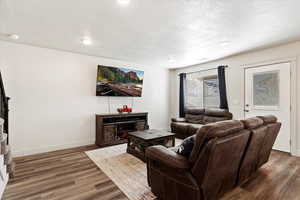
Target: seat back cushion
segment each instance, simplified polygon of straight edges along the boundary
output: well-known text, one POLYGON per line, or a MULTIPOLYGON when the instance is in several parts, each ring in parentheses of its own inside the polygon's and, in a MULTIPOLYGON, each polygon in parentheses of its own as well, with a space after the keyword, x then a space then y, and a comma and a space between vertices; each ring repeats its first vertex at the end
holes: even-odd
POLYGON ((186 114, 185 117, 186 121, 189 123, 202 124, 203 122, 203 115, 196 115, 190 114, 186 114))
POLYGON ((273 115, 268 115, 264 116, 259 116, 257 117, 263 120, 265 124, 274 123, 278 122, 277 121, 277 117, 273 115))
POLYGON ((205 109, 186 109, 185 112, 185 114, 198 115, 203 115, 205 111, 205 109))
POLYGON ((258 167, 260 167, 268 161, 274 144, 279 133, 281 127, 281 123, 277 122, 277 117, 273 115, 268 115, 264 116, 259 116, 257 117, 263 120, 265 125, 267 125, 268 128, 266 138, 265 136, 264 141, 262 147, 262 148, 260 151, 260 153, 258 167))
POLYGON ((259 155, 258 168, 260 167, 267 162, 268 162, 273 146, 278 135, 281 127, 281 123, 277 123, 279 122, 275 123, 272 123, 267 125, 268 131, 267 129, 267 134, 264 139, 261 150, 260 149, 259 155))
POLYGON ((210 139, 205 145, 192 169, 192 173, 196 180, 203 190, 204 195, 206 199, 217 199, 221 196, 226 192, 232 189, 236 186, 236 182, 238 174, 238 171, 242 157, 247 145, 249 139, 250 131, 248 130, 242 130, 238 132, 219 138, 210 139))
POLYGON ((243 123, 237 120, 230 120, 228 121, 224 121, 202 126, 196 133, 195 144, 189 159, 190 162, 193 163, 196 161, 200 152, 203 147, 204 143, 208 141, 209 139, 216 138, 224 137, 231 134, 241 131, 244 127, 243 123))
POLYGON ((264 122, 261 118, 255 117, 251 118, 245 120, 241 120, 241 121, 244 125, 246 129, 254 129, 258 127, 263 125, 264 123, 264 122))
POLYGON ((251 131, 249 141, 248 140, 247 148, 244 154, 240 167, 238 181, 239 183, 243 183, 246 180, 253 174, 257 171, 258 167, 260 152, 262 148, 264 141, 265 138, 267 134, 267 126, 262 124, 264 123, 262 119, 255 117, 254 118, 250 118, 246 120, 241 120, 244 124, 245 128, 246 128, 251 131))
POLYGON ((203 113, 207 116, 217 117, 226 118, 228 120, 232 119, 232 112, 231 114, 228 110, 220 109, 215 109, 207 108, 206 110, 205 108, 205 113, 203 113))
POLYGON ((208 124, 216 122, 228 120, 228 118, 224 117, 220 117, 208 116, 204 116, 202 122, 204 124, 208 124))

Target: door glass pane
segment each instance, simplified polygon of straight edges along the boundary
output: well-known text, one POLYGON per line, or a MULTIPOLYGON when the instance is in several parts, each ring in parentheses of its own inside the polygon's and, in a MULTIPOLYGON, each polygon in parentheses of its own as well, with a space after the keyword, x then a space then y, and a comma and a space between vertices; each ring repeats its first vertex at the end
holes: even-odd
POLYGON ((253 104, 257 106, 278 106, 279 104, 279 80, 278 71, 272 71, 274 72, 258 73, 254 74, 253 77, 253 104))

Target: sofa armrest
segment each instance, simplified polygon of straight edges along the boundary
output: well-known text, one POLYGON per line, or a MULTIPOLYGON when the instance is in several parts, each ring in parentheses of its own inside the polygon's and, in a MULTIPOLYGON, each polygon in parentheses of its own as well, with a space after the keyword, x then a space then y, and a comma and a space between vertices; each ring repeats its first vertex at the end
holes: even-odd
POLYGON ((186 119, 184 118, 172 118, 172 120, 171 118, 172 122, 186 122, 186 119))
POLYGON ((146 149, 146 157, 151 160, 154 160, 162 164, 172 168, 181 169, 188 169, 190 168, 189 163, 187 158, 181 155, 180 155, 173 151, 163 146, 159 145, 155 146, 153 146, 146 149))

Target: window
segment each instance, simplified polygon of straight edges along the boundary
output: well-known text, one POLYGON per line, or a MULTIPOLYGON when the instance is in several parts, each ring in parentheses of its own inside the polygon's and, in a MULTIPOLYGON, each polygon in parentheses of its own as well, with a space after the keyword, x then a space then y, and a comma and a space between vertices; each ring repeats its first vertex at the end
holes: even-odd
POLYGON ((218 108, 220 104, 219 87, 219 81, 217 76, 212 77, 206 78, 203 81, 203 104, 204 108, 218 108))
POLYGON ((202 98, 203 90, 203 83, 202 85, 203 80, 195 74, 187 74, 186 80, 185 95, 185 107, 189 109, 192 109, 203 108, 203 96, 202 98))
POLYGON ((191 74, 187 74, 185 88, 185 107, 189 109, 208 108, 218 108, 220 103, 218 79, 216 75, 212 76, 203 76, 203 74, 198 73, 195 73, 191 74))

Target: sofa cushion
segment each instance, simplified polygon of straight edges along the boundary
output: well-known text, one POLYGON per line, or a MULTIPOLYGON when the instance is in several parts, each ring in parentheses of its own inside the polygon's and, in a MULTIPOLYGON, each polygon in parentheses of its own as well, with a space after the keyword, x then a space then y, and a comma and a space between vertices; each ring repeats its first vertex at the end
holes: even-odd
POLYGON ((242 123, 244 124, 245 128, 249 129, 253 129, 263 125, 264 123, 264 122, 261 118, 255 117, 251 118, 245 120, 241 120, 242 123))
POLYGON ((203 123, 203 115, 196 115, 190 114, 186 114, 185 117, 186 121, 190 123, 201 124, 203 123))
POLYGON ((204 115, 208 116, 219 117, 223 117, 227 119, 232 119, 232 114, 227 110, 221 109, 217 109, 207 108, 206 110, 205 108, 205 112, 204 115))
POLYGON ((191 136, 183 140, 182 144, 178 146, 177 153, 184 156, 188 158, 190 155, 193 149, 195 141, 195 135, 191 136))
POLYGON ((186 109, 185 112, 185 114, 199 115, 203 115, 205 113, 205 109, 186 109))
POLYGON ((264 124, 275 123, 277 122, 277 118, 273 115, 269 115, 265 116, 258 116, 258 118, 262 119, 264 122, 264 124))
POLYGON ((229 120, 227 119, 229 118, 223 117, 218 117, 208 116, 204 116, 203 119, 203 124, 215 123, 214 122, 229 120))

